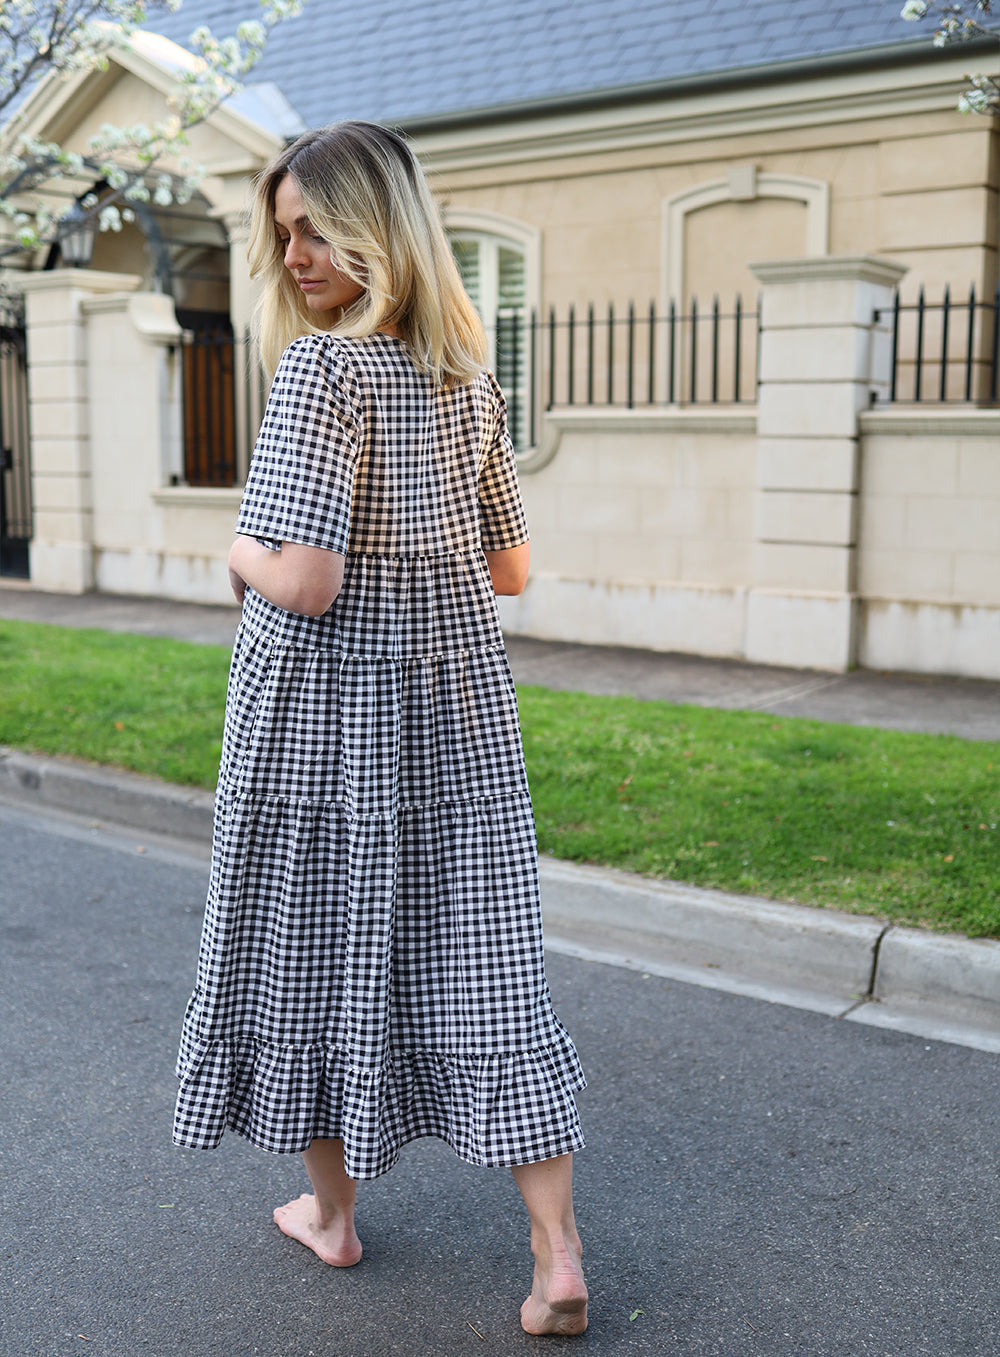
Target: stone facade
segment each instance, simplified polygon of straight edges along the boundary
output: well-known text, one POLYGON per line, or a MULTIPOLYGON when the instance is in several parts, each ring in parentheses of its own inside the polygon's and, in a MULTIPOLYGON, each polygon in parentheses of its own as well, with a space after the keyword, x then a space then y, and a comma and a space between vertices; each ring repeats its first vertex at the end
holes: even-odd
MULTIPOLYGON (((934 65, 901 66, 647 97, 571 113, 550 109, 510 124, 501 119, 412 129, 449 225, 507 238, 524 250, 527 302, 538 309, 677 302, 741 295, 761 309, 758 400, 742 405, 546 406, 543 380, 535 385, 537 438, 523 458, 522 479, 533 536, 533 576, 523 597, 503 602, 505 624, 513 631, 568 640, 632 645, 835 670, 855 664, 1000 677, 1000 497, 996 453, 1000 412, 969 407, 868 408, 888 381, 887 327, 873 318, 895 289, 992 288, 997 276, 998 133, 989 119, 963 118, 953 110, 964 72, 962 56, 943 53, 934 65)), ((35 588, 82 591, 92 588, 214 602, 227 600, 225 561, 240 489, 184 485, 177 320, 168 298, 156 294, 140 241, 103 237, 94 269, 29 273, 21 279, 27 299, 35 518, 30 574, 35 588)), ((203 211, 224 227, 229 244, 231 318, 240 334, 251 312, 243 213, 248 176, 282 144, 276 131, 224 110, 201 130, 195 152, 206 164, 203 211)), ((153 113, 164 86, 151 55, 138 52, 115 71, 46 90, 32 105, 36 133, 82 144, 93 127, 127 107, 153 113)), ((244 459, 253 435, 239 373, 236 416, 244 459)))

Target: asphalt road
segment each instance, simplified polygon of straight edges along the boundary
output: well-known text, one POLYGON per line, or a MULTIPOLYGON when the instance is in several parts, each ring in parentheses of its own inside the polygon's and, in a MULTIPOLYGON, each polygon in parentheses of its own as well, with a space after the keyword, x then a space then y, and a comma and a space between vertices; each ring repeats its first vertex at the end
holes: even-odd
POLYGON ((524 1220, 509 1174, 466 1167, 435 1141, 412 1145, 392 1174, 363 1187, 359 1223, 367 1255, 355 1270, 333 1271, 275 1230, 269 1211, 307 1186, 298 1159, 263 1155, 231 1136, 216 1153, 183 1152, 169 1146, 175 1042, 194 967, 206 866, 195 852, 0 807, 0 971, 5 1017, 0 1038, 0 1354, 4 1357, 209 1357, 445 1357, 554 1351, 836 1357, 1000 1357, 997 1059, 991 1055, 559 955, 549 959, 556 1006, 577 1040, 592 1085, 580 1100, 590 1147, 577 1158, 578 1203, 593 1299, 591 1329, 578 1340, 527 1338, 516 1314, 531 1277, 524 1220))

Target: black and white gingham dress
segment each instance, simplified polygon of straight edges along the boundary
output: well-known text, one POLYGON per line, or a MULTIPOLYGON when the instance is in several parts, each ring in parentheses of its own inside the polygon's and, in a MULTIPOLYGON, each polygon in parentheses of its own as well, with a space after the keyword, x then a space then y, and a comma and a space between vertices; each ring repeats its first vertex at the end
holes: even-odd
POLYGON ((216 1147, 227 1125, 267 1151, 300 1152, 315 1137, 343 1138, 348 1175, 367 1179, 390 1169, 404 1143, 427 1134, 441 1137, 469 1162, 495 1166, 534 1162, 583 1145, 573 1095, 585 1083, 573 1044, 552 1010, 543 967, 535 837, 514 695, 483 550, 509 548, 527 539, 500 391, 488 373, 461 389, 436 390, 395 338, 379 335, 360 340, 308 335, 288 347, 276 375, 239 515, 238 531, 274 544, 286 540, 346 553, 345 581, 334 607, 320 619, 289 614, 248 589, 232 661, 216 811, 213 862, 196 988, 188 1005, 181 1042, 175 1144, 216 1147))

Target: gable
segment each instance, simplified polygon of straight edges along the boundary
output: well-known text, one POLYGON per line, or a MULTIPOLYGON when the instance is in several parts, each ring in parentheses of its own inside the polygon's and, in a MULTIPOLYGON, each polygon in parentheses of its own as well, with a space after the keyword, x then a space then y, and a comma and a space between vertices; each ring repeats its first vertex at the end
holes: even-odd
MULTIPOLYGON (((134 35, 127 46, 111 52, 105 69, 82 69, 69 73, 50 69, 31 90, 18 110, 17 134, 55 141, 70 150, 86 152, 88 138, 105 123, 126 127, 141 123, 152 125, 167 116, 166 96, 172 91, 178 70, 194 63, 191 54, 160 34, 141 32, 134 35)), ((189 159, 203 163, 231 162, 234 155, 246 160, 247 167, 266 161, 288 134, 295 135, 302 128, 281 92, 263 82, 240 91, 189 132, 191 147, 189 159)))

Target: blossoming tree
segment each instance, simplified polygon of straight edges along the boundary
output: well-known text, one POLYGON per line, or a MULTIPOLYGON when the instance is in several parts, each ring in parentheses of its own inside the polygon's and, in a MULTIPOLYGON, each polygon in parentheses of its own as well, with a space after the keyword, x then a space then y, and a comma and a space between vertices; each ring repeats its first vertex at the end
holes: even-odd
MULTIPOLYGON (((930 16, 936 23, 933 40, 937 47, 957 41, 986 38, 1000 44, 1000 31, 991 23, 993 0, 973 0, 968 4, 934 3, 934 0, 906 0, 900 14, 904 20, 918 22, 930 16)), ((959 99, 959 109, 963 112, 990 114, 1000 109, 1000 76, 979 73, 968 76, 970 86, 959 99)))
POLYGON ((185 158, 186 134, 236 91, 262 55, 271 26, 300 12, 302 0, 261 0, 260 17, 241 24, 234 35, 219 39, 205 26, 198 26, 188 39, 193 56, 177 73, 164 119, 151 125, 103 126, 83 153, 30 137, 23 127, 23 102, 43 76, 106 68, 112 54, 126 45, 138 29, 160 13, 174 13, 184 0, 1 0, 0 15, 0 157, 0 226, 6 225, 0 245, 0 260, 54 242, 88 216, 102 229, 118 229, 135 215, 133 205, 152 201, 161 206, 188 201, 199 183, 199 170, 185 158), (102 195, 87 192, 67 210, 54 206, 53 186, 103 183, 102 195))

